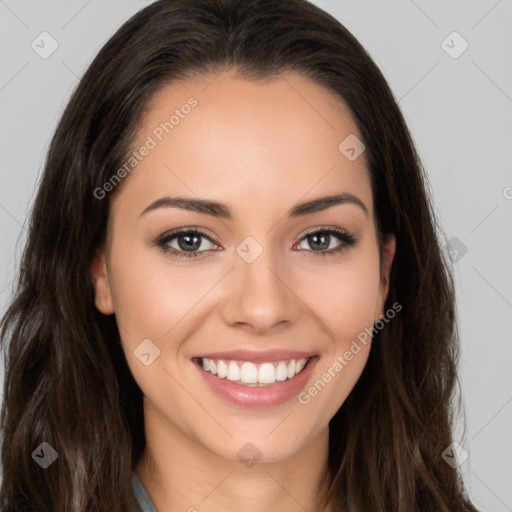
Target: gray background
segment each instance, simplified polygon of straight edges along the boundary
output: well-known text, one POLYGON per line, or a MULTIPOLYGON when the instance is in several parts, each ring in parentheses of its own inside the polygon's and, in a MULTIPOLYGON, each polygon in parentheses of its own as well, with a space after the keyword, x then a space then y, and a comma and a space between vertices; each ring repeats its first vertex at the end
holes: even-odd
MULTIPOLYGON (((452 1, 390 0, 333 0, 313 2, 335 16, 361 41, 386 76, 408 122, 430 180, 436 211, 452 250, 458 290, 458 305, 462 346, 461 384, 467 420, 465 433, 462 418, 458 423, 455 438, 470 456, 460 465, 471 496, 480 510, 496 512, 512 511, 512 381, 511 377, 512 357, 511 337, 512 327, 512 174, 510 169, 512 138, 512 0, 452 1), (470 46, 458 58, 451 58, 463 48, 463 40, 448 36, 456 30, 470 46)), ((47 147, 59 116, 75 84, 101 46, 129 16, 150 2, 131 0, 74 0, 70 1, 0 0, 1 56, 0 92, 2 153, 0 179, 0 314, 5 311, 25 235, 26 215, 31 204, 47 147), (58 49, 46 59, 41 58, 30 45, 45 30, 58 42, 58 49)))

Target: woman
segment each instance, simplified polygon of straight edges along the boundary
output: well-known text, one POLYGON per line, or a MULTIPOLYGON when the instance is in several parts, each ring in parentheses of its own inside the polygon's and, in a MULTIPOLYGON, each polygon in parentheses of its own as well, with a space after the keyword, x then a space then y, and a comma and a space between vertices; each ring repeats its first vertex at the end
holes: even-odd
POLYGON ((364 511, 474 511, 457 470, 441 456, 452 443, 452 400, 456 382, 457 345, 452 278, 440 247, 423 171, 402 115, 382 74, 355 38, 336 20, 305 0, 163 0, 146 7, 125 23, 100 51, 73 94, 54 135, 32 214, 15 297, 2 321, 2 340, 7 356, 2 418, 2 500, 7 511, 267 510, 364 511))

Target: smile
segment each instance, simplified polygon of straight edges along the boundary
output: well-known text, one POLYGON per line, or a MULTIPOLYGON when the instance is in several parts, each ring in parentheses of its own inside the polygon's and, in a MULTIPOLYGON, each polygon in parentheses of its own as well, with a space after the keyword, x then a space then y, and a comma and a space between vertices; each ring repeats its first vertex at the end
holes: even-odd
POLYGON ((306 365, 309 358, 294 359, 275 362, 265 362, 261 364, 257 364, 247 361, 229 361, 229 360, 201 358, 201 363, 204 370, 207 371, 221 379, 225 378, 240 385, 257 386, 269 385, 291 379, 301 372, 306 365))
POLYGON ((193 357, 192 361, 211 391, 220 398, 238 406, 249 407, 270 407, 280 405, 296 397, 307 383, 318 360, 318 355, 304 352, 289 352, 280 351, 261 353, 239 351, 235 352, 211 354, 200 357, 193 357))

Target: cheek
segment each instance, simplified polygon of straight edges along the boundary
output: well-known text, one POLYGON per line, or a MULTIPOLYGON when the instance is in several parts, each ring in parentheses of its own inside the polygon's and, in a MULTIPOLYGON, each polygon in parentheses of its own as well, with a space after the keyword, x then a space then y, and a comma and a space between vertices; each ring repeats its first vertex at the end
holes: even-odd
POLYGON ((346 258, 338 263, 322 266, 318 265, 314 273, 314 282, 311 278, 311 273, 307 276, 308 282, 303 279, 299 296, 308 298, 308 305, 320 321, 329 329, 330 335, 336 346, 334 348, 337 353, 352 342, 366 328, 371 328, 375 319, 380 296, 380 280, 378 251, 376 245, 368 242, 365 247, 346 255, 346 258))
POLYGON ((144 337, 161 341, 194 306, 211 285, 211 277, 205 280, 204 274, 175 264, 167 264, 164 255, 160 256, 156 248, 150 250, 146 247, 130 247, 128 251, 129 256, 124 257, 121 242, 117 250, 112 252, 112 281, 114 285, 114 299, 117 319, 127 332, 137 338, 139 343, 144 337))
POLYGON ((320 325, 328 330, 329 343, 324 344, 319 363, 309 387, 303 390, 298 398, 304 409, 314 420, 317 426, 327 424, 348 396, 358 380, 367 362, 371 345, 371 335, 380 295, 380 281, 378 249, 375 241, 367 238, 365 243, 356 250, 347 253, 335 263, 315 266, 315 272, 307 272, 302 268, 297 279, 300 287, 297 294, 301 297, 308 297, 307 304, 320 325))
POLYGON ((378 269, 372 265, 365 265, 361 262, 353 273, 343 277, 339 292, 333 300, 333 309, 337 312, 332 314, 330 325, 332 329, 337 335, 337 344, 344 345, 357 338, 358 334, 373 325, 379 294, 379 276, 378 269))
POLYGON ((317 278, 314 295, 311 299, 311 303, 316 305, 315 314, 329 329, 331 342, 325 349, 317 367, 316 378, 299 396, 299 401, 312 416, 317 417, 317 424, 322 425, 328 423, 346 399, 356 384, 367 362, 371 346, 371 333, 380 291, 378 254, 376 250, 360 251, 337 268, 316 273, 317 278))

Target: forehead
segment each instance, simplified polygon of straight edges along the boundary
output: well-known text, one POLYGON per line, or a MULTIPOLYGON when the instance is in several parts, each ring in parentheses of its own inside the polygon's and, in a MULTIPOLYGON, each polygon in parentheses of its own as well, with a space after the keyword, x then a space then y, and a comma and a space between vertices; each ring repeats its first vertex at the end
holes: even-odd
POLYGON ((340 151, 339 146, 347 137, 361 136, 348 108, 339 97, 307 78, 293 73, 281 74, 261 83, 242 79, 233 71, 224 71, 217 75, 204 75, 196 79, 168 84, 154 95, 140 123, 134 152, 146 147, 145 156, 139 156, 120 195, 114 198, 113 207, 119 202, 141 211, 147 203, 165 194, 195 196, 221 200, 231 205, 234 212, 246 213, 247 208, 262 215, 287 209, 297 201, 340 192, 355 193, 372 212, 371 187, 364 154, 352 162, 340 151))

